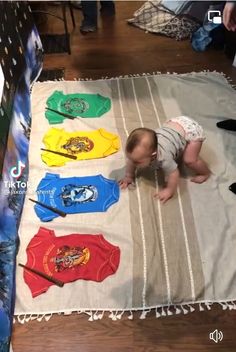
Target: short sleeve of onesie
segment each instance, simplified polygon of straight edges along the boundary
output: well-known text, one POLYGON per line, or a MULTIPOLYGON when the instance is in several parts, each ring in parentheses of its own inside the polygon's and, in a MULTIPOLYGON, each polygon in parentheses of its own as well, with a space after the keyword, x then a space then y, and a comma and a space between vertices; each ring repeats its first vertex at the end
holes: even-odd
POLYGON ((171 157, 165 157, 167 158, 162 161, 162 168, 166 176, 167 175, 168 175, 177 169, 178 166, 175 160, 171 157))
POLYGON ((159 155, 158 161, 156 158, 153 162, 152 160, 151 167, 154 169, 162 169, 165 175, 168 175, 174 171, 175 171, 178 166, 176 161, 173 158, 170 153, 162 151, 160 157, 159 155))

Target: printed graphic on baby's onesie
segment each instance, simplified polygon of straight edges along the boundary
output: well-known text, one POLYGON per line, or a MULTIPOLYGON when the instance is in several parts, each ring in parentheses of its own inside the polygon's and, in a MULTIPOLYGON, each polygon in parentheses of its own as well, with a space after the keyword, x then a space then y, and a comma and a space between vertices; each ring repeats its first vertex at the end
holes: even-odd
POLYGON ((87 248, 76 247, 72 247, 64 245, 57 250, 56 256, 51 258, 51 260, 55 265, 55 271, 59 272, 70 269, 74 269, 76 266, 83 265, 87 264, 90 258, 90 250, 87 248))
POLYGON ((67 140, 66 144, 62 145, 62 148, 69 152, 73 155, 84 152, 89 152, 93 149, 94 145, 93 141, 91 140, 87 137, 86 136, 84 137, 76 136, 78 137, 73 137, 67 140))
POLYGON ((98 196, 98 192, 97 188, 91 185, 79 186, 69 184, 62 188, 62 192, 60 195, 62 202, 65 207, 68 207, 73 205, 76 203, 81 203, 92 202, 96 200, 98 196))
POLYGON ((85 113, 89 108, 89 106, 88 102, 83 99, 74 97, 76 98, 69 98, 65 100, 62 104, 62 105, 68 113, 72 113, 78 115, 85 113))
POLYGON ((36 191, 39 203, 34 206, 36 214, 39 217, 41 221, 50 221, 59 216, 61 211, 66 214, 86 213, 93 212, 104 212, 108 210, 108 208, 119 200, 119 192, 120 192, 118 183, 114 180, 108 179, 101 175, 81 177, 60 178, 60 174, 46 173, 45 177, 40 182, 36 191))

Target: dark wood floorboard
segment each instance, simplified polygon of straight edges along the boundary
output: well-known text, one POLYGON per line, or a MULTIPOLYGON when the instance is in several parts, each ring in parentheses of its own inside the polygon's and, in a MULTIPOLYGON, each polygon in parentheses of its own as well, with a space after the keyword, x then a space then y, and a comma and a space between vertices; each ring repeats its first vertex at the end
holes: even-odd
MULTIPOLYGON (((175 315, 156 319, 153 313, 144 320, 139 320, 139 314, 135 314, 135 320, 129 320, 125 317, 118 321, 112 321, 105 316, 101 321, 88 322, 88 316, 75 314, 68 316, 54 316, 47 322, 32 321, 23 325, 16 323, 13 328, 12 340, 14 352, 69 352, 73 351, 86 352, 94 352, 98 351, 109 352, 154 352, 181 351, 194 352, 208 352, 215 351, 230 352, 236 351, 236 338, 235 333, 236 311, 224 311, 216 304, 210 311, 199 312, 197 307, 195 312, 185 315, 175 315), (217 344, 209 339, 209 333, 217 329, 222 330, 224 334, 223 340, 217 344)), ((141 6, 141 2, 117 2, 117 12, 115 20, 99 21, 99 32, 83 36, 79 33, 79 25, 81 18, 81 10, 74 10, 77 26, 71 35, 71 43, 72 55, 60 54, 46 55, 44 61, 44 69, 65 68, 65 79, 84 78, 98 79, 104 77, 114 77, 122 75, 149 73, 159 71, 163 73, 170 72, 180 73, 205 70, 213 70, 222 71, 236 83, 236 69, 231 66, 231 61, 227 59, 222 51, 209 50, 203 53, 197 53, 193 51, 189 40, 180 42, 164 37, 150 34, 129 25, 124 21, 132 16, 133 12, 141 6)), ((63 33, 62 23, 50 17, 46 25, 40 31, 63 33)), ((58 7, 50 6, 52 11, 57 11, 58 7)))
POLYGON ((32 352, 45 351, 52 352, 56 351, 61 352, 68 352, 72 351, 89 352, 101 351, 106 352, 119 352, 123 351, 142 352, 165 352, 173 351, 180 352, 184 351, 189 352, 206 352, 217 351, 232 352, 236 350, 235 331, 235 327, 236 311, 224 311, 216 305, 211 311, 199 312, 197 308, 195 312, 184 315, 175 315, 156 319, 153 313, 144 320, 139 319, 140 314, 136 313, 133 320, 128 320, 126 316, 117 321, 112 321, 105 315, 102 320, 92 322, 88 321, 88 316, 75 314, 68 316, 54 316, 47 322, 39 322, 35 321, 23 324, 15 323, 13 333, 13 346, 14 352, 32 352), (209 333, 216 329, 221 330, 225 336, 221 342, 216 343, 209 339, 209 333))

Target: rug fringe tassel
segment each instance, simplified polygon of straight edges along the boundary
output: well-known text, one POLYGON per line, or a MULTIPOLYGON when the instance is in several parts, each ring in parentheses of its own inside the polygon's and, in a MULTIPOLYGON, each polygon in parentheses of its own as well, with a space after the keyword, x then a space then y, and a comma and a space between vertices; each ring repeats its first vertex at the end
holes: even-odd
POLYGON ((187 314, 189 312, 188 309, 184 308, 183 304, 182 306, 181 304, 181 308, 183 312, 183 314, 187 314))
POLYGON ((101 320, 103 318, 105 311, 100 311, 102 312, 98 314, 98 319, 101 320))
POLYGON ((149 308, 144 308, 141 310, 137 308, 132 310, 89 310, 85 309, 79 310, 75 310, 63 312, 48 313, 40 314, 21 314, 13 316, 13 323, 17 322, 21 324, 27 323, 31 321, 36 320, 39 322, 45 321, 49 321, 53 314, 64 315, 66 316, 74 313, 81 314, 85 314, 89 316, 87 321, 95 321, 103 319, 105 313, 108 312, 108 317, 113 321, 121 320, 124 315, 128 320, 133 320, 135 311, 141 312, 139 319, 143 320, 147 317, 150 312, 154 311, 156 319, 157 318, 168 316, 177 315, 181 313, 186 314, 194 312, 196 307, 195 304, 199 306, 199 311, 211 310, 213 304, 218 303, 222 308, 222 310, 236 310, 236 300, 231 301, 209 302, 185 303, 172 305, 172 304, 167 305, 163 306, 159 305, 155 307, 149 308))
POLYGON ((49 313, 51 314, 46 314, 44 318, 45 318, 45 321, 49 321, 53 314, 54 313, 49 313))
POLYGON ((147 315, 151 310, 152 309, 145 310, 147 309, 143 310, 139 318, 141 319, 145 319, 147 315))
POLYGON ((161 317, 161 315, 158 311, 158 308, 160 307, 156 307, 155 311, 156 315, 156 319, 157 318, 161 317))
POLYGON ((133 320, 133 312, 131 310, 129 311, 130 313, 128 317, 129 320, 133 320))
POLYGON ((204 311, 204 309, 201 303, 199 303, 199 311, 204 311))
POLYGON ((190 311, 191 312, 195 311, 195 309, 192 305, 188 304, 187 306, 189 307, 190 311))
POLYGON ((236 310, 236 305, 232 300, 231 303, 233 308, 231 309, 236 310))
POLYGON ((45 315, 43 314, 44 315, 40 315, 37 319, 38 322, 41 322, 43 319, 45 315))
POLYGON ((205 305, 209 311, 210 309, 211 311, 211 303, 207 302, 206 301, 205 305))
POLYGON ((72 313, 72 311, 66 311, 62 314, 67 315, 71 315, 72 313))
POLYGON ((170 309, 170 306, 168 306, 167 311, 167 315, 169 316, 173 315, 173 313, 170 309))
POLYGON ((181 312, 181 311, 176 305, 174 306, 175 310, 175 314, 180 314, 181 312))
MULTIPOLYGON (((223 72, 219 72, 215 70, 211 71, 212 70, 201 70, 203 71, 195 72, 195 71, 184 73, 168 72, 170 71, 166 72, 155 71, 151 73, 145 73, 129 74, 117 76, 112 77, 104 76, 98 79, 94 80, 91 78, 84 78, 76 77, 71 81, 81 82, 94 81, 107 80, 122 79, 133 78, 137 78, 145 76, 167 75, 171 75, 176 76, 174 75, 183 76, 192 75, 197 73, 197 74, 201 73, 207 75, 208 73, 212 73, 224 76, 229 84, 233 89, 236 89, 236 84, 233 83, 233 80, 224 73, 223 72)), ((64 81, 66 80, 63 78, 59 78, 61 79, 50 81, 50 80, 43 82, 43 83, 49 82, 64 81)), ((42 82, 35 82, 34 84, 42 83, 42 82)))
POLYGON ((160 312, 161 316, 166 316, 166 313, 164 307, 162 307, 161 314, 160 312))
POLYGON ((117 314, 117 319, 119 319, 119 321, 122 317, 124 313, 124 311, 121 311, 121 313, 117 314))

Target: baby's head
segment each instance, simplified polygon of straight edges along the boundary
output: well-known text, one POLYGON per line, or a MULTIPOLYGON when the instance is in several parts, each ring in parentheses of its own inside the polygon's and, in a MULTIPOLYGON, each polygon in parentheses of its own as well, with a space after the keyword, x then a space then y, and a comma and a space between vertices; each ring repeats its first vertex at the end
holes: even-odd
POLYGON ((131 132, 127 140, 126 147, 126 152, 127 158, 133 162, 137 167, 147 167, 151 162, 151 161, 155 159, 157 155, 157 136, 154 130, 146 128, 137 128, 131 132))

